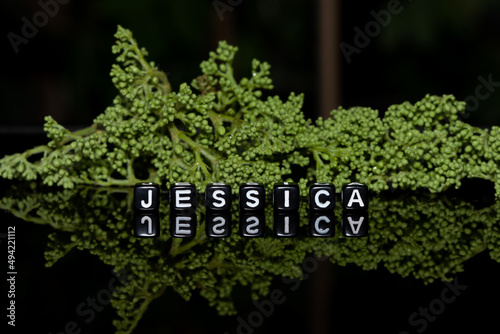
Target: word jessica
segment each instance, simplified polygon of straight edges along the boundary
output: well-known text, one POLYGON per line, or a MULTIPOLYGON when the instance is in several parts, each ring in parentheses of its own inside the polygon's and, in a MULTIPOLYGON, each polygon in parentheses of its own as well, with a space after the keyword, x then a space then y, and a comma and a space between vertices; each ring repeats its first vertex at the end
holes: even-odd
MULTIPOLYGON (((173 237, 194 237, 197 225, 195 209, 196 205, 196 187, 189 183, 175 183, 168 194, 171 206, 170 221, 170 231, 173 237)), ((274 207, 273 222, 274 235, 278 237, 293 237, 298 234, 299 226, 299 216, 298 212, 300 195, 298 185, 286 182, 274 185, 272 199, 274 207)), ((205 193, 206 216, 205 220, 206 234, 210 237, 220 238, 227 237, 231 234, 231 207, 232 201, 231 186, 220 183, 207 185, 205 193)), ((242 237, 264 237, 265 225, 264 211, 265 205, 265 187, 255 183, 246 183, 240 187, 239 198, 239 232, 242 237)), ((311 186, 309 191, 310 227, 310 235, 317 237, 332 237, 334 233, 333 223, 335 219, 333 212, 335 204, 335 189, 332 184, 324 183, 316 183, 311 186)), ((159 205, 159 186, 151 183, 142 183, 136 185, 134 193, 134 203, 136 211, 135 220, 135 235, 139 237, 153 237, 158 236, 159 228, 159 218, 156 212, 159 205)), ((368 203, 366 186, 358 183, 352 183, 343 187, 341 195, 344 211, 342 222, 342 231, 345 236, 366 236, 367 217, 366 210, 368 203)))

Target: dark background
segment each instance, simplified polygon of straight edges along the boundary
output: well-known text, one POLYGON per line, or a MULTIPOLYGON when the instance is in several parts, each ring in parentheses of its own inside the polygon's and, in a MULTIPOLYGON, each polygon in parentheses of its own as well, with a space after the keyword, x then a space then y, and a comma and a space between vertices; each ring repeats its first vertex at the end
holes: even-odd
MULTIPOLYGON (((114 58, 110 51, 118 24, 132 30, 140 45, 148 49, 150 56, 167 73, 174 89, 184 82, 189 82, 200 73, 198 65, 218 43, 223 38, 240 48, 235 65, 237 76, 248 76, 252 58, 270 62, 276 93, 285 99, 291 91, 305 93, 305 113, 312 118, 338 106, 369 106, 383 111, 391 104, 419 100, 426 94, 453 94, 461 100, 474 95, 482 77, 500 81, 500 2, 493 0, 440 0, 400 1, 403 9, 348 63, 338 46, 341 41, 354 45, 355 27, 362 29, 375 18, 369 12, 385 10, 389 1, 339 1, 334 31, 325 32, 333 41, 334 73, 337 84, 332 90, 333 100, 328 108, 321 107, 320 74, 325 72, 318 62, 320 46, 320 1, 277 0, 239 1, 219 17, 212 1, 118 1, 114 0, 72 1, 60 5, 56 14, 15 52, 8 38, 9 32, 22 36, 23 16, 29 21, 42 9, 38 1, 4 0, 0 6, 3 62, 0 84, 0 156, 42 143, 43 116, 51 115, 62 124, 72 128, 86 126, 111 103, 116 91, 108 76, 114 58)), ((287 300, 255 333, 295 329, 310 333, 382 331, 393 334, 412 327, 408 324, 408 316, 439 296, 444 286, 441 281, 426 287, 421 282, 388 274, 385 270, 366 272, 354 267, 340 268, 333 265, 322 265, 296 292, 286 294, 287 300), (327 296, 320 304, 315 298, 322 295, 327 296)), ((106 286, 112 276, 110 269, 85 252, 72 252, 52 268, 44 268, 43 252, 50 228, 23 222, 7 213, 0 212, 1 233, 6 233, 8 224, 18 225, 18 326, 35 329, 41 333, 59 333, 67 322, 75 318, 76 306, 106 286)), ((459 329, 484 333, 496 322, 499 295, 498 265, 483 254, 467 263, 465 272, 457 278, 469 288, 424 332, 429 333, 453 332, 459 329)), ((150 306, 136 333, 212 333, 235 332, 237 323, 234 318, 221 318, 199 298, 187 303, 170 291, 150 306)), ((466 121, 479 126, 499 125, 500 95, 494 88, 488 98, 481 100, 477 108, 469 107, 466 121)), ((112 332, 113 310, 109 307, 89 325, 82 328, 84 333, 112 332)), ((255 309, 243 296, 242 314, 247 315, 255 309)), ((285 290, 287 286, 277 280, 275 287, 285 290)))

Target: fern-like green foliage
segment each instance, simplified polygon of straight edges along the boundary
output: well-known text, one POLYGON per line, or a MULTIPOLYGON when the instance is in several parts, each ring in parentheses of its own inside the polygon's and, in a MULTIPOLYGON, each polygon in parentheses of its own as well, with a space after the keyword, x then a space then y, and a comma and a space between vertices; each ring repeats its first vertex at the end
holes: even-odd
POLYGON ((497 196, 500 196, 500 128, 480 129, 458 119, 466 104, 458 101, 452 96, 427 96, 414 104, 407 102, 389 107, 382 118, 374 109, 359 107, 332 110, 330 118, 313 121, 305 118, 302 110, 303 96, 291 93, 286 102, 271 94, 270 64, 256 60, 252 62, 250 76, 239 79, 234 75, 232 65, 238 49, 224 42, 201 63, 201 74, 189 84, 184 82, 174 91, 164 72, 146 59, 147 51, 138 46, 129 30, 118 27, 115 44, 112 49, 117 61, 111 71, 112 80, 119 92, 113 103, 87 128, 72 133, 47 115, 45 129, 50 140, 48 144, 2 158, 0 162, 0 176, 9 179, 41 180, 45 184, 72 188, 78 184, 109 186, 128 186, 140 181, 151 181, 166 184, 183 181, 193 182, 201 192, 209 182, 224 182, 232 185, 237 193, 239 184, 249 181, 263 183, 270 189, 277 181, 296 181, 304 195, 310 182, 333 182, 339 190, 343 184, 353 181, 365 183, 374 193, 390 188, 418 189, 423 188, 439 193, 451 186, 459 187, 464 178, 481 178, 495 182, 497 196))

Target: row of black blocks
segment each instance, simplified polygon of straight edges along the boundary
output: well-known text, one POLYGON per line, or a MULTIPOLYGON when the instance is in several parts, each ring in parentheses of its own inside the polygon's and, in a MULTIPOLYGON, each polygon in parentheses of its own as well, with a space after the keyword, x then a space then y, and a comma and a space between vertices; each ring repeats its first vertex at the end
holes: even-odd
MULTIPOLYGON (((190 183, 174 183, 168 192, 168 199, 171 207, 170 214, 170 234, 175 237, 195 237, 197 224, 195 210, 197 204, 196 187, 190 183)), ((205 225, 207 237, 228 237, 231 233, 231 218, 232 194, 230 186, 222 183, 213 183, 206 186, 204 202, 206 209, 205 225)), ((300 196, 298 184, 284 182, 275 184, 273 190, 273 203, 274 207, 273 222, 274 235, 278 237, 292 237, 297 236, 299 228, 299 216, 298 212, 300 196)), ((264 186, 256 183, 247 183, 240 186, 239 201, 240 212, 239 219, 239 232, 242 237, 264 237, 265 225, 264 212, 266 195, 264 186)), ((333 184, 325 183, 316 183, 311 186, 309 191, 310 227, 310 235, 316 237, 332 237, 334 233, 333 224, 335 220, 333 212, 335 204, 335 188, 333 184)), ((345 236, 367 236, 367 225, 368 190, 365 185, 357 183, 351 183, 344 186, 341 193, 341 199, 343 208, 342 231, 345 236)), ((159 220, 157 212, 159 208, 160 188, 158 184, 148 183, 140 183, 135 186, 134 193, 134 204, 136 212, 135 225, 135 235, 139 237, 154 237, 159 235, 159 220)))

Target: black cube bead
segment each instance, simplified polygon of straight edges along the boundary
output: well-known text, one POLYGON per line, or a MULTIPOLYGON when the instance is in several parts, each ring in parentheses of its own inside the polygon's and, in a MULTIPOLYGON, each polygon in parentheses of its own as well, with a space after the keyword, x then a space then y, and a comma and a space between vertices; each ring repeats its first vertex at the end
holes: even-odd
POLYGON ((229 237, 231 234, 231 227, 232 217, 230 211, 207 211, 205 220, 206 236, 214 238, 220 238, 229 237))
POLYGON ((136 210, 145 211, 154 211, 159 209, 159 205, 160 187, 158 184, 150 183, 137 183, 134 188, 134 206, 136 210))
POLYGON ((153 213, 137 212, 134 216, 134 236, 141 238, 157 238, 160 234, 160 222, 158 213, 154 212, 153 213))
POLYGON ((311 210, 333 210, 335 206, 335 185, 328 183, 315 183, 310 186, 309 193, 309 206, 311 210))
POLYGON ((368 215, 367 211, 362 210, 358 211, 343 211, 341 227, 342 233, 345 237, 364 237, 368 235, 368 230, 369 224, 368 219, 368 215))
POLYGON ((205 203, 207 210, 219 211, 230 210, 232 197, 231 190, 231 186, 221 183, 211 183, 206 186, 205 195, 205 203))
POLYGON ((335 216, 333 212, 317 211, 312 211, 309 217, 309 229, 311 237, 333 237, 335 234, 335 216))
POLYGON ((239 234, 243 237, 260 237, 264 236, 265 232, 265 217, 263 211, 250 212, 252 211, 241 211, 239 219, 239 234))
POLYGON ((177 183, 171 186, 170 195, 170 201, 171 209, 176 211, 183 210, 190 210, 195 209, 196 205, 196 188, 193 184, 185 182, 177 183))
POLYGON ((342 190, 341 197, 342 204, 344 209, 350 210, 367 209, 368 207, 368 189, 366 185, 359 183, 351 183, 344 186, 342 190))
POLYGON ((275 237, 293 237, 297 236, 299 228, 299 216, 297 212, 283 212, 275 211, 273 218, 273 229, 275 237))
POLYGON ((197 219, 195 211, 191 210, 192 211, 176 212, 171 210, 170 219, 170 232, 172 237, 185 238, 193 237, 196 235, 197 223, 197 219))
POLYGON ((240 208, 242 210, 248 211, 252 210, 256 211, 263 210, 265 206, 265 190, 264 186, 256 183, 247 183, 240 186, 239 196, 240 208))
POLYGON ((274 209, 282 211, 287 211, 298 210, 299 206, 299 198, 300 194, 298 185, 293 183, 285 182, 274 184, 273 191, 273 197, 274 209))

